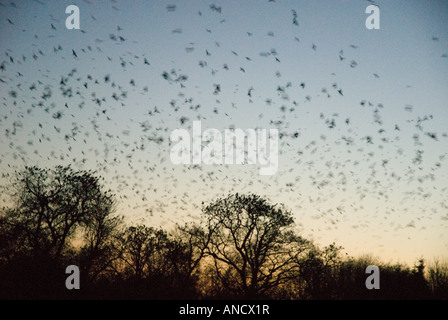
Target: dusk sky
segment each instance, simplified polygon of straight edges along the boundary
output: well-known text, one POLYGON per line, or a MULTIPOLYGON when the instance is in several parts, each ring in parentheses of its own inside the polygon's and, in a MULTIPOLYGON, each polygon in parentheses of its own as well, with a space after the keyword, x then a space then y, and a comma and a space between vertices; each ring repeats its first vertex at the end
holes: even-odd
POLYGON ((0 206, 9 206, 7 191, 14 172, 28 166, 51 167, 71 164, 74 169, 95 170, 105 186, 115 192, 118 202, 117 213, 124 215, 129 224, 143 223, 166 228, 198 218, 202 205, 230 193, 258 193, 273 203, 282 203, 294 213, 298 232, 323 246, 334 242, 350 255, 371 254, 385 261, 413 264, 419 258, 447 257, 448 243, 448 1, 365 1, 361 0, 295 1, 48 1, 1 1, 0 6, 0 151, 0 206), (280 132, 278 172, 271 176, 260 175, 258 165, 174 165, 170 159, 170 133, 177 128, 191 132, 194 120, 201 120, 202 130, 209 128, 276 129, 280 132), (366 28, 366 8, 373 3, 380 9, 380 30, 366 28), (66 28, 66 8, 74 4, 80 9, 80 30, 66 28))

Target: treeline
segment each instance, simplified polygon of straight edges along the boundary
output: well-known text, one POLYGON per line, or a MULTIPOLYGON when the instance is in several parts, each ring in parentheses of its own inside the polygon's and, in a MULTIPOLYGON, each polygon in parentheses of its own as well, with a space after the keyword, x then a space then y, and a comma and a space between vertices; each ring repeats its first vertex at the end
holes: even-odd
POLYGON ((29 167, 17 173, 9 188, 13 205, 0 211, 0 299, 448 299, 448 263, 434 262, 428 267, 421 258, 413 267, 397 264, 385 264, 370 257, 352 258, 342 255, 342 249, 334 244, 321 248, 295 233, 293 214, 281 205, 273 204, 255 194, 235 194, 220 198, 203 207, 201 219, 194 223, 177 226, 169 231, 142 225, 127 226, 122 218, 114 214, 116 204, 114 195, 102 187, 100 180, 91 171, 75 171, 68 167, 59 166, 51 170, 29 167), (77 265, 80 271, 80 290, 66 289, 66 267, 70 265, 77 265), (377 265, 380 271, 380 289, 367 290, 366 285, 366 269, 368 265, 377 265))

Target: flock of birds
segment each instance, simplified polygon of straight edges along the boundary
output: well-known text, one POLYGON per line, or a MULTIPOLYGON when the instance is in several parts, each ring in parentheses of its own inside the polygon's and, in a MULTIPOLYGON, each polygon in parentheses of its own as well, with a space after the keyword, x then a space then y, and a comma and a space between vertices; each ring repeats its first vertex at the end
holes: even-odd
MULTIPOLYGON (((47 26, 45 35, 33 34, 33 43, 21 52, 3 47, 0 65, 0 142, 1 194, 6 195, 11 177, 25 166, 38 165, 42 167, 71 164, 74 168, 95 170, 104 180, 104 184, 115 192, 119 201, 119 212, 128 216, 132 221, 176 223, 196 217, 202 203, 232 192, 264 192, 271 201, 284 203, 300 215, 299 224, 307 215, 324 222, 312 232, 335 230, 348 219, 352 229, 367 228, 371 219, 390 224, 389 229, 418 226, 426 217, 414 215, 401 225, 391 217, 406 214, 408 201, 421 200, 423 210, 435 224, 448 220, 447 184, 437 178, 447 167, 447 133, 430 130, 435 114, 414 115, 415 105, 404 104, 402 111, 409 117, 405 121, 385 119, 384 115, 390 107, 378 101, 363 99, 355 104, 344 99, 350 94, 334 80, 317 90, 304 79, 283 80, 285 72, 279 69, 286 59, 274 48, 259 52, 258 56, 247 56, 237 46, 225 54, 227 61, 216 62, 217 52, 227 50, 227 46, 214 36, 214 27, 206 26, 202 32, 212 38, 214 47, 202 49, 200 44, 183 40, 184 51, 177 53, 189 61, 199 56, 194 74, 184 72, 189 69, 172 61, 172 67, 159 71, 157 54, 140 54, 128 50, 142 39, 133 39, 121 23, 102 37, 88 29, 78 31, 88 39, 79 46, 57 43, 64 21, 51 15, 40 21, 47 26), (258 177, 258 170, 250 166, 174 166, 169 162, 170 131, 178 127, 191 128, 192 120, 215 121, 244 129, 245 107, 254 118, 267 127, 276 127, 280 133, 279 155, 281 164, 275 177, 258 177), (252 64, 257 62, 278 70, 266 80, 271 83, 272 92, 267 92, 247 80, 256 77, 252 64), (217 81, 231 73, 233 88, 217 81), (316 106, 349 104, 345 110, 316 106), (44 37, 53 43, 53 47, 41 47, 39 43, 44 37), (426 157, 426 145, 440 153, 426 157), (200 77, 212 80, 207 86, 200 83, 200 77), (397 191, 401 195, 399 207, 395 205, 397 191), (411 141, 411 152, 401 141, 411 141), (138 73, 152 79, 144 83, 138 73), (356 112, 362 113, 363 122, 356 116, 356 112), (373 208, 368 205, 369 201, 377 201, 373 208), (437 205, 430 203, 435 196, 437 205), (446 199, 437 199, 444 194, 446 199)), ((310 55, 319 51, 319 43, 304 43, 300 36, 298 9, 290 9, 287 19, 296 32, 289 45, 302 46, 310 55)), ((356 55, 359 45, 352 44, 335 52, 334 59, 350 71, 360 67, 356 55)), ((197 10, 197 18, 216 18, 216 28, 226 24, 225 7, 210 3, 207 10, 197 10)), ((15 30, 8 36, 32 34, 33 30, 26 29, 11 17, 1 22, 2 29, 15 30)), ((248 42, 257 37, 274 38, 276 33, 268 30, 262 36, 253 31, 242 30, 248 42)), ((165 14, 175 14, 179 9, 176 4, 167 4, 165 14)), ((182 37, 185 33, 183 28, 174 28, 170 37, 182 37)), ((20 10, 15 2, 2 3, 1 7, 20 10)), ((120 5, 113 0, 109 4, 119 17, 120 5)), ((101 18, 93 13, 87 15, 93 24, 101 18)), ((371 81, 381 81, 381 75, 373 71, 371 81)), ((7 205, 7 196, 1 196, 2 205, 7 205)), ((34 0, 43 6, 46 1, 34 0)))

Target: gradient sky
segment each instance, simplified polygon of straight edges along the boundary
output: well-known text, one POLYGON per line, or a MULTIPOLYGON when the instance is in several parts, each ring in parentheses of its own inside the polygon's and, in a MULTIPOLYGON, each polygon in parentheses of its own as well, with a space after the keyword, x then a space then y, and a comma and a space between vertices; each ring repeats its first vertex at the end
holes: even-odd
POLYGON ((350 255, 369 253, 385 261, 413 263, 419 258, 445 257, 448 250, 448 23, 448 3, 444 1, 376 1, 380 8, 380 30, 369 30, 365 27, 367 0, 298 1, 36 1, 0 1, 0 64, 0 140, 1 202, 8 205, 7 186, 14 171, 33 165, 48 167, 71 164, 75 169, 95 170, 104 180, 104 185, 114 191, 119 201, 118 213, 125 215, 129 224, 144 223, 168 227, 197 218, 202 204, 233 192, 254 192, 265 196, 273 203, 283 203, 295 214, 298 232, 324 246, 336 241, 350 255), (255 165, 205 166, 176 166, 171 163, 169 136, 172 130, 179 128, 191 130, 192 120, 202 120, 202 128, 277 128, 282 135, 279 150, 279 169, 275 176, 260 176, 255 165), (81 31, 65 29, 65 8, 72 4, 79 6, 81 31), (298 25, 293 24, 293 9, 297 13, 298 25))

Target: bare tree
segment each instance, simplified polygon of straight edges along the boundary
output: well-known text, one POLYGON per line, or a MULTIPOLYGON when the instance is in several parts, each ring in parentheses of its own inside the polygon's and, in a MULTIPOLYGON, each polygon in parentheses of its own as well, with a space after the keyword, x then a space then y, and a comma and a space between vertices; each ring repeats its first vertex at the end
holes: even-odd
POLYGON ((167 266, 164 260, 164 254, 167 242, 168 242, 168 236, 166 232, 162 230, 158 230, 144 225, 140 225, 127 228, 122 237, 121 259, 124 263, 125 274, 126 273, 128 277, 138 280, 148 278, 153 275, 163 273, 167 266))
POLYGON ((114 261, 118 259, 120 255, 118 241, 121 234, 121 226, 123 222, 123 218, 118 216, 112 216, 111 214, 115 209, 115 203, 112 198, 105 198, 99 194, 91 201, 95 209, 83 225, 83 244, 80 250, 79 255, 80 263, 83 269, 85 275, 88 275, 90 281, 94 281, 102 274, 112 266, 114 261))
POLYGON ((328 299, 334 297, 337 289, 338 274, 342 263, 340 252, 343 248, 335 245, 337 244, 333 243, 320 250, 317 246, 308 251, 306 255, 298 262, 299 266, 297 277, 293 280, 299 290, 299 294, 302 299, 328 299))
POLYGON ((300 255, 310 248, 310 243, 293 232, 294 221, 291 212, 278 205, 271 205, 266 200, 255 194, 244 195, 236 194, 215 201, 204 208, 203 213, 206 219, 209 236, 206 253, 213 258, 214 269, 223 286, 237 294, 250 298, 261 297, 269 291, 285 283, 294 275, 294 270, 299 266, 296 262, 300 255))
POLYGON ((36 253, 43 253, 58 257, 66 250, 70 249, 72 237, 85 228, 87 237, 98 245, 105 240, 104 226, 108 224, 113 225, 109 219, 114 207, 113 195, 109 192, 102 190, 98 178, 88 171, 74 171, 69 167, 58 166, 53 170, 42 169, 35 167, 27 167, 22 172, 18 172, 14 182, 12 196, 15 206, 11 208, 6 209, 4 218, 10 229, 15 229, 21 236, 22 246, 36 253))
MULTIPOLYGON (((34 281, 35 285, 49 288, 53 285, 60 288, 60 277, 64 276, 63 269, 69 264, 78 264, 82 271, 84 280, 93 279, 106 268, 111 258, 111 237, 121 220, 112 214, 115 208, 114 196, 108 191, 104 191, 98 178, 91 171, 75 171, 68 167, 57 166, 53 169, 43 169, 36 167, 27 167, 22 171, 16 173, 10 191, 13 205, 0 213, 0 234, 2 234, 2 244, 0 248, 1 260, 5 269, 11 271, 17 278, 11 277, 11 283, 22 281, 20 268, 26 268, 26 272, 32 280, 23 280, 23 287, 27 286, 26 281, 34 281)), ((49 293, 54 289, 48 289, 49 293)))
POLYGON ((207 233, 199 224, 187 224, 183 226, 177 226, 173 238, 169 255, 170 260, 177 272, 181 273, 190 278, 194 273, 198 271, 201 262, 206 254, 206 250, 210 240, 211 233, 207 233))

